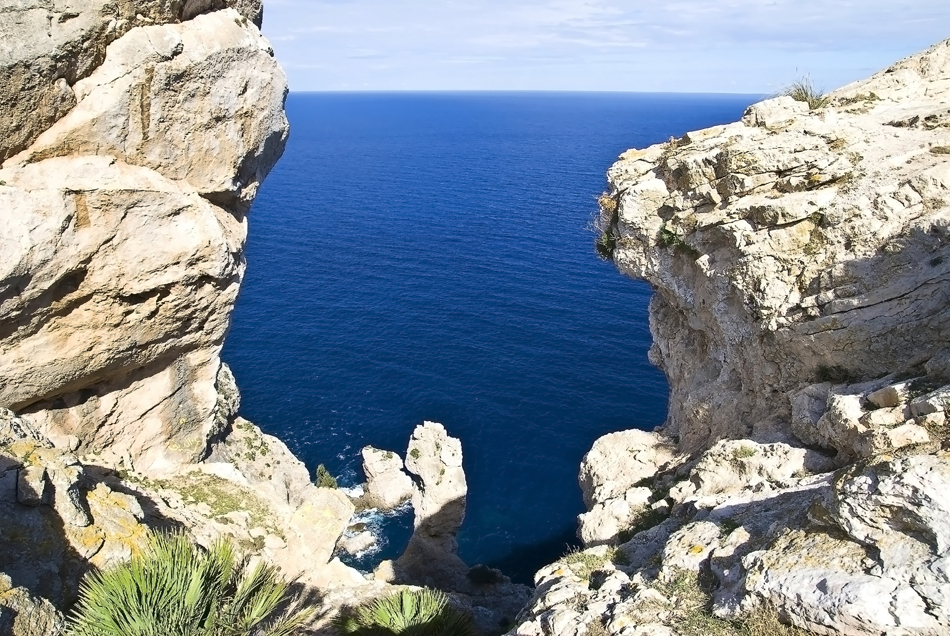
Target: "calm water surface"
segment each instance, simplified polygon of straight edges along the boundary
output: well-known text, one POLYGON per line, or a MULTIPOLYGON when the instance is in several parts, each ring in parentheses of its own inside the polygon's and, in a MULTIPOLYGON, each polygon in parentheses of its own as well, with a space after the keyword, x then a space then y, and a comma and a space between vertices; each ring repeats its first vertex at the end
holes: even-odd
MULTIPOLYGON (((286 107, 293 131, 285 154, 264 185, 249 216, 248 270, 224 352, 243 393, 242 414, 285 442, 312 470, 322 462, 347 485, 362 480, 358 449, 367 444, 404 453, 412 427, 427 419, 441 422, 462 441, 469 488, 468 513, 459 540, 463 559, 499 566, 526 583, 536 568, 556 558, 573 539, 576 515, 584 510, 577 481, 578 463, 597 437, 614 430, 655 427, 665 418, 667 387, 663 375, 647 362, 649 285, 625 278, 595 256, 588 225, 609 166, 622 151, 655 143, 691 130, 735 120, 756 96, 508 93, 312 94, 290 94, 286 107)), ((364 568, 402 553, 412 523, 410 513, 372 521, 383 537, 382 549, 356 562, 364 568)))

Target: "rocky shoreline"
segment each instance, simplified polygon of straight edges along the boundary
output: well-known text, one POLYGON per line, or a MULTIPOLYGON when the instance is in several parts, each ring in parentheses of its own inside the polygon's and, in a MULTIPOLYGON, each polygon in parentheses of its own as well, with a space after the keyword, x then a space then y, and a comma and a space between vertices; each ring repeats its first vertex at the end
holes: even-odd
POLYGON ((651 358, 671 380, 670 417, 658 432, 620 431, 598 440, 582 462, 579 480, 588 511, 578 519, 584 549, 538 571, 535 589, 511 583, 500 571, 461 562, 455 537, 465 515, 466 487, 460 443, 441 425, 427 421, 415 429, 404 456, 391 450, 362 449, 367 485, 355 502, 340 490, 315 486, 309 471, 282 443, 239 416, 239 388, 219 356, 245 267, 246 212, 287 141, 286 79, 261 31, 262 6, 253 0, 214 2, 80 0, 69 12, 42 1, 1 13, 0 35, 23 44, 0 59, 9 79, 0 88, 0 207, 0 573, 0 634, 58 634, 84 573, 129 559, 154 531, 184 532, 202 546, 226 536, 252 556, 272 562, 320 600, 310 632, 328 634, 339 610, 411 585, 439 587, 488 634, 567 636, 742 633, 753 615, 819 634, 935 635, 950 632, 950 498, 950 439, 946 420, 950 394, 950 40, 832 94, 818 109, 785 97, 755 104, 740 121, 625 153, 609 171, 610 190, 602 198, 601 249, 625 273, 653 284, 651 358), (404 555, 366 575, 341 563, 338 552, 366 549, 371 538, 350 526, 357 505, 388 510, 409 501, 414 511, 414 534, 404 555))

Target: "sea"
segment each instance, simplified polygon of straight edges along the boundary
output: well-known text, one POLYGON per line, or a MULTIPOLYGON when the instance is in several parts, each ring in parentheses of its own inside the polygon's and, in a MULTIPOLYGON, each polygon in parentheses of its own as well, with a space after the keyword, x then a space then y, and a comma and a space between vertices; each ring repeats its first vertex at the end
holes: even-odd
MULTIPOLYGON (((577 478, 581 458, 599 436, 628 428, 651 429, 665 420, 669 388, 663 374, 648 362, 650 285, 623 276, 596 255, 591 224, 598 194, 606 189, 605 172, 622 151, 661 142, 685 132, 736 120, 757 95, 598 93, 290 93, 286 103, 291 132, 286 151, 262 187, 248 217, 247 271, 223 354, 242 390, 241 414, 284 442, 313 471, 322 463, 347 488, 363 481, 359 451, 366 444, 404 454, 412 429, 426 420, 439 422, 461 440, 468 485, 467 514, 457 541, 465 562, 499 567, 516 581, 530 583, 534 572, 576 544, 576 516, 584 510, 577 478)), ((365 512, 360 518, 378 536, 377 548, 343 560, 365 571, 402 552, 411 533, 412 513, 407 505, 393 513, 365 512)))

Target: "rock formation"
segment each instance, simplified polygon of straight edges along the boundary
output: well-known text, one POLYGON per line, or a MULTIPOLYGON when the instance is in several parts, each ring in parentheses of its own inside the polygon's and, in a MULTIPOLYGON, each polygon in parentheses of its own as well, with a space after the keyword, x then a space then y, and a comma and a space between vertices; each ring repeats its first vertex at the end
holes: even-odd
POLYGON ((671 386, 669 419, 659 431, 614 433, 597 441, 582 465, 580 480, 588 512, 581 516, 579 534, 589 547, 537 572, 537 592, 512 632, 524 636, 602 633, 636 635, 740 634, 740 624, 791 624, 802 634, 933 636, 950 632, 946 493, 950 491, 950 383, 950 258, 950 44, 948 40, 811 105, 782 96, 751 106, 739 123, 698 131, 660 145, 624 153, 608 174, 611 190, 601 198, 603 232, 597 246, 627 274, 648 279, 657 291, 651 304, 652 360, 665 370, 671 386))
POLYGON ((623 273, 647 279, 656 289, 649 316, 655 343, 650 358, 666 371, 671 388, 668 434, 680 436, 684 449, 701 449, 723 437, 782 435, 792 411, 788 393, 817 382, 877 377, 891 373, 910 373, 947 346, 950 324, 947 291, 950 278, 950 163, 945 149, 950 147, 947 76, 950 71, 950 46, 945 42, 869 78, 830 93, 828 106, 810 112, 807 104, 782 96, 752 106, 739 123, 698 131, 647 149, 627 151, 609 171, 610 192, 602 198, 605 233, 601 241, 623 273))
POLYGON ((403 461, 396 453, 367 446, 361 450, 362 460, 362 466, 366 479, 363 497, 366 505, 385 511, 394 509, 411 498, 414 491, 412 479, 403 470, 404 466, 403 461))
POLYGON ((136 469, 158 475, 207 456, 210 441, 233 414, 218 413, 219 354, 244 269, 245 213, 260 183, 281 153, 289 128, 282 108, 287 84, 270 47, 253 24, 232 8, 178 22, 181 3, 153 3, 155 16, 126 5, 89 1, 60 14, 45 6, 4 13, 3 41, 20 43, 0 63, 49 75, 5 84, 0 99, 25 105, 4 111, 3 125, 22 132, 3 137, 4 164, 0 172, 0 248, 5 256, 0 268, 0 404, 12 408, 61 447, 76 441, 79 454, 105 453, 107 463, 134 457, 136 469), (36 21, 57 25, 51 41, 44 30, 26 29, 36 21), (70 97, 57 102, 48 91, 55 90, 70 97))
POLYGON ((443 425, 432 422, 426 422, 414 429, 407 451, 406 469, 420 480, 411 494, 414 513, 414 530, 406 551, 395 563, 400 580, 446 589, 461 588, 468 568, 458 556, 456 536, 464 518, 466 501, 467 485, 463 468, 461 442, 456 438, 449 437, 443 425))
POLYGON ((486 633, 494 632, 512 622, 532 593, 529 587, 512 583, 501 571, 481 565, 470 567, 457 555, 458 545, 456 538, 465 516, 467 485, 462 463, 462 449, 460 440, 450 437, 442 424, 427 421, 414 429, 408 446, 405 465, 408 471, 416 477, 412 493, 412 504, 414 512, 414 531, 404 552, 395 562, 384 561, 375 571, 375 579, 400 584, 427 586, 448 592, 457 606, 471 613, 477 625, 486 633))
POLYGON ((279 565, 286 575, 323 588, 367 583, 363 576, 332 558, 334 547, 354 509, 342 492, 314 487, 308 469, 279 441, 237 416, 240 398, 234 379, 219 355, 244 270, 245 216, 260 184, 280 156, 289 131, 284 113, 287 82, 259 28, 262 12, 259 0, 42 1, 10 6, 0 13, 0 162, 0 481, 0 625, 16 634, 58 632, 63 618, 47 610, 74 602, 83 573, 129 558, 152 530, 182 530, 204 545, 228 535, 244 550, 279 565))

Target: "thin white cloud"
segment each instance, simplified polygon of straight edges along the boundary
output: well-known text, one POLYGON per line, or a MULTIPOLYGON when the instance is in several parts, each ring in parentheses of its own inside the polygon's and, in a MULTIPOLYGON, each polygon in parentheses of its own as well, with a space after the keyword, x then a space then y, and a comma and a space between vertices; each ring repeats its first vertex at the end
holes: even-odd
POLYGON ((728 0, 670 0, 666 2, 612 0, 265 0, 264 32, 273 41, 278 57, 290 70, 292 90, 338 90, 356 86, 383 89, 526 89, 734 91, 765 92, 805 72, 829 87, 852 80, 903 56, 950 35, 950 4, 944 0, 728 0), (320 68, 303 67, 320 59, 320 68))

